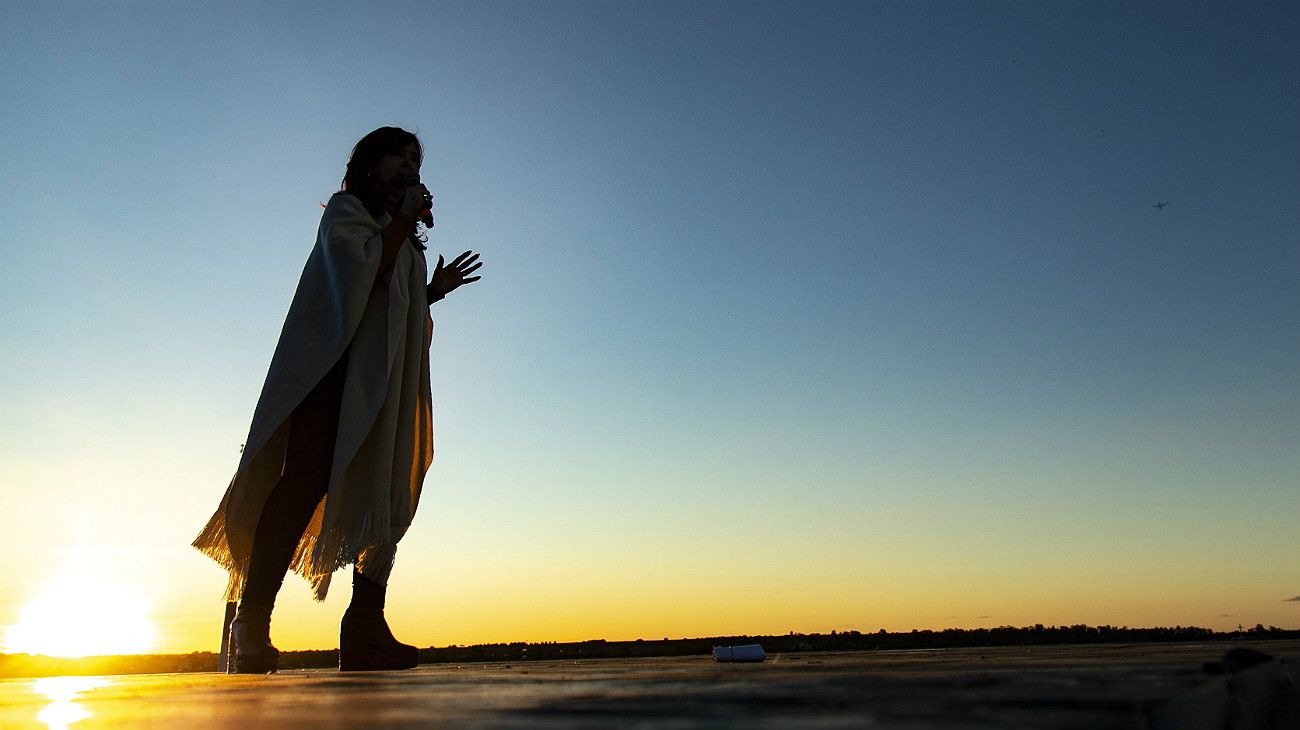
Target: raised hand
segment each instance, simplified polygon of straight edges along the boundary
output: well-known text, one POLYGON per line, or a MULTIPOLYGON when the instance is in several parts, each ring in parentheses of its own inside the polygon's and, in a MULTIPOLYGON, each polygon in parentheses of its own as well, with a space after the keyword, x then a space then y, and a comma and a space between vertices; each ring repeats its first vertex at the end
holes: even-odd
POLYGON ((479 280, 481 276, 468 276, 481 267, 482 261, 477 261, 479 254, 467 250, 458 256, 449 264, 444 264, 444 257, 440 254, 427 289, 427 298, 430 303, 440 300, 449 293, 462 285, 479 280))

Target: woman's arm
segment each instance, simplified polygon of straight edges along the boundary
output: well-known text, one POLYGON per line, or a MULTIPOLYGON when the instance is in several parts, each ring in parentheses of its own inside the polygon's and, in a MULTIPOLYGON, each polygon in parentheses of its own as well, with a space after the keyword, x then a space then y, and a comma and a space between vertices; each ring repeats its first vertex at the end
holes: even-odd
POLYGON ((383 250, 376 279, 375 287, 382 283, 386 284, 398 254, 407 239, 414 234, 418 213, 428 205, 429 193, 425 185, 417 183, 406 188, 397 211, 390 222, 381 232, 383 250))
POLYGON ((381 232, 383 248, 375 283, 376 287, 381 283, 387 284, 387 280, 402 246, 410 236, 414 234, 416 221, 414 216, 400 211, 381 232))

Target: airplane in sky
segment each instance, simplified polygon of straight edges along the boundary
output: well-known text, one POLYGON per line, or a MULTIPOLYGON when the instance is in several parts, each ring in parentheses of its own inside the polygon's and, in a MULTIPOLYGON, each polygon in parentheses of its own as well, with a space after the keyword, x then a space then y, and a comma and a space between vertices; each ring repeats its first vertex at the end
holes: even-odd
POLYGON ((1151 206, 1151 207, 1163 210, 1168 203, 1167 201, 1161 201, 1151 206))

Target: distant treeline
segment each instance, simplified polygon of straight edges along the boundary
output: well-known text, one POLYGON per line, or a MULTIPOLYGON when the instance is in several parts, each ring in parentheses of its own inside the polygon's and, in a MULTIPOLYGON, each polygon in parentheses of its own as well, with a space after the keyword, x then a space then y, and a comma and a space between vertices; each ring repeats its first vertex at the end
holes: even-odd
POLYGON ((847 631, 824 634, 789 633, 784 635, 744 636, 624 641, 595 640, 570 643, 528 643, 492 644, 421 649, 421 663, 540 660, 595 658, 634 658, 711 654, 712 647, 722 645, 760 644, 769 653, 890 650, 1093 643, 1190 642, 1279 639, 1300 639, 1300 631, 1257 625, 1254 629, 1232 632, 1218 632, 1198 627, 1174 627, 1138 628, 1103 626, 1044 626, 1040 624, 1030 627, 1006 627, 971 629, 915 630, 904 633, 847 631))
MULTIPOLYGON (((1300 630, 1258 626, 1248 630, 1225 632, 1190 626, 1139 628, 1104 626, 1039 626, 968 629, 914 630, 905 633, 844 631, 825 634, 792 633, 768 636, 730 636, 657 640, 509 643, 424 648, 420 652, 421 663, 517 662, 522 661, 709 655, 714 646, 759 643, 769 653, 836 651, 864 651, 1006 646, 1156 642, 1192 642, 1285 639, 1300 639, 1300 630)), ((80 675, 194 672, 215 671, 218 656, 210 651, 178 655, 139 655, 75 658, 56 658, 26 655, 0 655, 0 678, 80 675)), ((280 669, 326 668, 337 665, 338 650, 282 651, 280 669)))

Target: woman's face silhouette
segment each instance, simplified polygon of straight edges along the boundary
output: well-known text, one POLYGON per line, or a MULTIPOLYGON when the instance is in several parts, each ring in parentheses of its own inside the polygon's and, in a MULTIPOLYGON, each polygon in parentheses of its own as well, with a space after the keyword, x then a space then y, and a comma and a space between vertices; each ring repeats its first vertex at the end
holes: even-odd
POLYGON ((369 179, 375 190, 386 198, 391 199, 399 198, 407 186, 406 177, 412 174, 418 174, 421 163, 419 147, 412 142, 396 152, 384 155, 376 162, 369 179))

